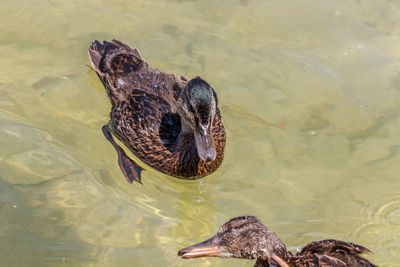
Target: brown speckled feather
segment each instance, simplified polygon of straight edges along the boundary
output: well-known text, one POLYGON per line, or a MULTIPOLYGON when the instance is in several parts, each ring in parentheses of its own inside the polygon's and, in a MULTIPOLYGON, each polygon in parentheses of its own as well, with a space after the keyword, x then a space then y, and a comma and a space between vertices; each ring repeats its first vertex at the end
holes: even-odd
POLYGON ((306 266, 311 267, 344 267, 348 266, 367 267, 372 267, 376 266, 361 256, 359 254, 367 253, 371 253, 371 251, 364 247, 348 242, 329 239, 331 240, 322 240, 313 242, 304 247, 301 251, 294 255, 290 254, 281 256, 283 258, 278 257, 279 261, 272 259, 268 261, 259 258, 254 266, 257 267, 302 267, 306 266))
POLYGON ((330 239, 331 240, 322 240, 313 242, 304 247, 301 251, 294 255, 290 254, 281 256, 280 261, 276 261, 273 259, 269 259, 269 262, 259 258, 254 266, 259 267, 302 267, 306 266, 313 267, 344 267, 348 266, 367 267, 376 266, 361 256, 359 254, 367 253, 371 253, 371 251, 364 247, 353 243, 330 239))
POLYGON ((222 162, 226 137, 224 128, 219 111, 217 110, 216 117, 212 126, 216 152, 217 154, 215 160, 208 162, 201 160, 198 155, 193 135, 182 137, 178 143, 177 139, 181 128, 179 116, 176 109, 177 100, 187 81, 183 78, 179 79, 175 75, 159 71, 153 68, 149 67, 137 49, 133 49, 119 41, 113 40, 112 43, 95 41, 88 50, 94 69, 103 83, 112 104, 112 110, 110 115, 113 134, 117 136, 141 161, 158 170, 172 176, 193 179, 198 178, 213 172, 219 167, 222 162))
POLYGON ((293 263, 300 264, 304 265, 293 265, 296 266, 307 266, 306 263, 307 261, 309 267, 310 266, 375 266, 367 260, 360 256, 361 254, 366 253, 371 253, 371 251, 364 247, 353 243, 330 239, 326 240, 316 241, 311 243, 304 247, 300 252, 295 255, 293 259, 293 263), (321 264, 319 265, 315 265, 315 263, 321 264), (317 257, 317 260, 314 258, 317 257))

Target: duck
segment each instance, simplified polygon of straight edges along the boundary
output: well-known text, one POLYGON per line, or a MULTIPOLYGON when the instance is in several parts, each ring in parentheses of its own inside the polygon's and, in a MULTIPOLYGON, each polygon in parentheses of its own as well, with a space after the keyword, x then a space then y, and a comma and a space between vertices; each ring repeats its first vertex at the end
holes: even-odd
POLYGON ((119 167, 129 183, 134 181, 142 184, 141 175, 143 168, 138 165, 136 161, 128 157, 123 149, 114 139, 114 136, 141 161, 153 169, 174 177, 193 180, 203 177, 216 171, 223 161, 226 138, 226 133, 218 105, 218 100, 216 92, 205 80, 198 76, 191 79, 161 71, 149 66, 138 50, 116 40, 100 42, 96 40, 90 46, 88 51, 92 69, 97 75, 104 86, 111 103, 110 121, 102 127, 102 131, 107 140, 111 143, 117 152, 119 167))
POLYGON ((255 216, 241 216, 231 219, 223 224, 212 238, 189 247, 179 250, 178 255, 185 259, 204 257, 214 257, 252 259, 256 259, 254 267, 302 267, 333 266, 337 267, 352 266, 377 266, 359 255, 363 253, 372 253, 369 249, 353 243, 330 239, 312 242, 304 247, 295 254, 288 251, 283 241, 273 232, 269 229, 255 216))

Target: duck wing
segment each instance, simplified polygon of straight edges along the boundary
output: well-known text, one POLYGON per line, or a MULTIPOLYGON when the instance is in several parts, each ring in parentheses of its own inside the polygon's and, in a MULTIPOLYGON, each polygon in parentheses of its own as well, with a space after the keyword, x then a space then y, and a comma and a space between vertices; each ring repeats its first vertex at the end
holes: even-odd
POLYGON ((102 81, 112 104, 111 119, 112 132, 137 156, 146 163, 157 169, 163 169, 162 163, 168 165, 169 161, 162 158, 171 159, 174 151, 175 142, 181 130, 180 119, 176 112, 176 102, 188 79, 184 77, 178 78, 173 74, 162 72, 148 66, 144 59, 136 48, 131 48, 127 45, 117 40, 110 42, 105 41, 101 43, 96 39, 89 48, 89 55, 93 69, 102 81))
MULTIPOLYGON (((320 254, 308 254, 290 262, 289 266, 298 267, 305 267, 303 266, 312 267, 342 267, 355 266, 359 266, 357 265, 349 265, 337 258, 331 256, 320 254)), ((284 267, 280 265, 279 265, 279 267, 284 267)))
MULTIPOLYGON (((121 141, 130 148, 133 153, 148 163, 146 159, 150 155, 170 155, 176 140, 181 130, 180 119, 176 113, 172 113, 171 105, 162 97, 137 89, 133 89, 131 93, 129 102, 113 107, 111 113, 111 124, 114 132, 121 141)), ((153 159, 156 161, 161 159, 153 159)))
POLYGON ((255 267, 305 267, 303 266, 312 267, 347 267, 348 265, 339 259, 330 256, 319 254, 308 254, 297 257, 295 256, 288 259, 286 261, 276 255, 271 257, 267 260, 258 259, 254 266, 255 267))
MULTIPOLYGON (((364 247, 350 242, 346 242, 337 240, 322 240, 320 241, 316 241, 311 243, 306 246, 298 253, 293 257, 299 258, 310 259, 317 257, 317 259, 321 259, 321 264, 325 261, 328 262, 333 260, 337 261, 336 265, 330 265, 333 266, 342 266, 341 263, 346 264, 343 266, 376 266, 364 258, 359 255, 366 253, 371 253, 371 251, 364 247)), ((324 265, 314 265, 317 266, 326 266, 324 265)))
POLYGON ((114 109, 111 114, 112 119, 118 119, 120 114, 124 118, 123 110, 125 109, 125 115, 131 117, 130 111, 134 117, 135 123, 145 129, 158 127, 162 120, 162 116, 166 113, 176 113, 176 101, 181 91, 187 82, 184 78, 178 79, 175 75, 159 71, 148 66, 148 65, 137 49, 132 49, 127 45, 114 39, 111 43, 104 40, 103 44, 96 40, 89 48, 89 54, 93 68, 103 83, 105 87, 114 109))
POLYGON ((97 39, 89 48, 89 56, 94 70, 104 85, 111 102, 113 106, 128 99, 129 98, 130 88, 135 87, 134 78, 136 77, 140 77, 140 73, 147 68, 147 64, 137 49, 133 49, 119 41, 115 40, 111 42, 104 41, 102 45, 97 39))

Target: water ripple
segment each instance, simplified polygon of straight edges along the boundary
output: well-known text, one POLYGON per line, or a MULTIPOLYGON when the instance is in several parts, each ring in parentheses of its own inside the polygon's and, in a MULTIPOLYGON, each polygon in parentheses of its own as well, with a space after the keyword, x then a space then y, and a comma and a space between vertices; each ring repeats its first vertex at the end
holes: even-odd
POLYGON ((389 256, 395 258, 399 261, 400 259, 399 251, 400 247, 400 192, 389 194, 376 200, 370 205, 366 207, 360 212, 361 217, 365 218, 365 222, 355 229, 353 239, 358 240, 362 240, 361 243, 365 240, 374 240, 374 242, 364 242, 367 243, 374 243, 376 247, 371 249, 377 254, 377 253, 389 256))

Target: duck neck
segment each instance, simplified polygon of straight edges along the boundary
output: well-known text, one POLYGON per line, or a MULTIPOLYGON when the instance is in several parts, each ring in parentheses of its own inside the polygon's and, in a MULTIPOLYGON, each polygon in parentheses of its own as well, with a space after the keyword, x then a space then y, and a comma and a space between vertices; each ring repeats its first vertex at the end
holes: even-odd
POLYGON ((193 129, 187 124, 185 120, 181 118, 181 129, 180 136, 185 135, 193 135, 193 129))
POLYGON ((179 135, 176 140, 175 149, 177 150, 181 150, 186 147, 187 147, 188 143, 192 142, 194 139, 194 135, 193 130, 182 118, 181 121, 181 131, 179 135))
POLYGON ((288 253, 286 246, 282 240, 273 232, 268 229, 266 233, 266 238, 264 243, 262 246, 268 254, 260 256, 258 259, 255 266, 270 266, 270 261, 275 262, 280 266, 286 266, 281 264, 288 262, 289 262, 292 255, 289 251, 288 253), (257 265, 258 262, 261 265, 257 265))

